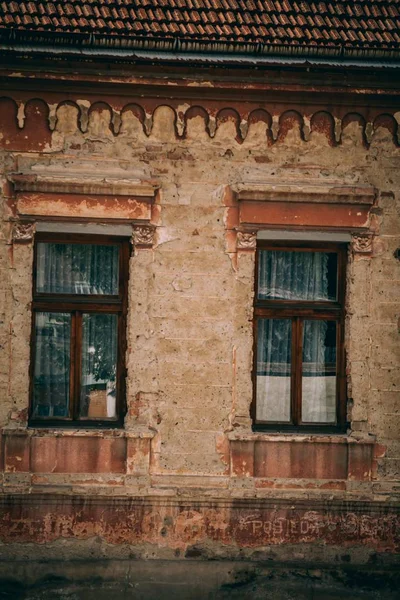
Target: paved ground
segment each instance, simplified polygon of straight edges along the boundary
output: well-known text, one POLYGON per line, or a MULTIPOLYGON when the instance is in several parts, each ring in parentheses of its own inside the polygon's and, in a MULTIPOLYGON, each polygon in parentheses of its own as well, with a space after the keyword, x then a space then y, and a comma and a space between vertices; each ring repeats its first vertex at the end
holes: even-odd
POLYGON ((11 564, 9 577, 5 577, 5 569, 0 569, 0 600, 182 600, 247 600, 400 600, 400 572, 393 569, 342 567, 330 568, 276 565, 272 566, 261 563, 236 563, 225 561, 153 561, 95 561, 56 563, 37 563, 35 572, 33 563, 25 564, 26 581, 24 583, 22 566, 15 565, 14 574, 11 564))

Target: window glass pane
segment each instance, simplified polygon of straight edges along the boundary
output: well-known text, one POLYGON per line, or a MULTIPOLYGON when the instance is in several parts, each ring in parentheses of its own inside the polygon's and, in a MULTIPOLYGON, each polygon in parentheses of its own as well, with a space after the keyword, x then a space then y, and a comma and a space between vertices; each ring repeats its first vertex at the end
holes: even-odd
POLYGON ((259 280, 258 299, 264 299, 316 301, 335 301, 337 297, 337 253, 261 250, 259 254, 259 280))
POLYGON ((36 291, 44 293, 81 294, 97 294, 118 295, 119 258, 119 245, 71 244, 45 243, 41 242, 37 246, 37 264, 36 291))
POLYGON ((256 417, 257 421, 290 422, 291 388, 291 319, 259 319, 257 327, 258 342, 257 347, 257 381, 256 385, 257 392, 256 417))
POLYGON ((87 418, 116 418, 116 378, 117 356, 117 327, 118 319, 117 315, 103 314, 84 314, 82 318, 82 365, 80 411, 80 417, 87 418))
POLYGON ((302 421, 312 423, 336 423, 336 321, 305 320, 303 326, 302 404, 302 421))
POLYGON ((39 312, 35 314, 35 326, 36 338, 33 384, 33 396, 32 417, 67 417, 69 410, 70 347, 71 315, 64 313, 39 312))

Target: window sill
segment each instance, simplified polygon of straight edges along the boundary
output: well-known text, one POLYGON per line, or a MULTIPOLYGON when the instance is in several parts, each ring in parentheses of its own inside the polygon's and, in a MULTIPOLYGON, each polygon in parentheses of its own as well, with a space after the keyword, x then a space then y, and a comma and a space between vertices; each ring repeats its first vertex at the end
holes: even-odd
POLYGON ((126 431, 119 429, 98 429, 94 430, 82 429, 36 428, 21 429, 3 428, 0 432, 0 441, 3 440, 3 468, 6 473, 108 473, 132 475, 145 475, 149 473, 150 459, 150 445, 155 433, 149 430, 126 431))
MULTIPOLYGON (((132 430, 128 431, 124 429, 122 424, 114 428, 109 427, 83 428, 72 425, 67 427, 61 426, 56 427, 43 425, 38 426, 29 424, 27 429, 9 430, 10 434, 16 435, 27 435, 34 437, 36 436, 41 437, 47 436, 58 437, 85 437, 114 438, 118 437, 125 438, 131 438, 152 439, 156 433, 147 429, 139 430, 132 430), (20 432, 18 434, 14 431, 20 432)), ((3 430, 3 434, 7 436, 7 430, 3 430)))
POLYGON ((34 421, 28 422, 28 430, 39 432, 44 430, 45 432, 51 431, 55 432, 59 431, 63 433, 72 432, 75 434, 79 434, 79 432, 85 432, 89 435, 93 435, 97 432, 103 433, 110 432, 113 436, 113 432, 124 431, 124 427, 123 422, 119 421, 109 422, 104 421, 80 423, 67 421, 49 421, 50 422, 40 421, 34 421))
POLYGON ((358 443, 375 445, 375 436, 370 436, 360 439, 353 437, 345 432, 336 431, 323 433, 319 432, 285 432, 257 431, 245 433, 232 431, 227 436, 230 441, 257 442, 255 441, 266 442, 304 442, 338 444, 353 444, 358 443))
POLYGON ((360 439, 344 434, 321 434, 299 433, 295 434, 247 432, 230 432, 228 436, 230 443, 230 460, 231 476, 240 477, 336 480, 346 480, 371 481, 374 464, 375 439, 369 435, 367 439, 360 439))

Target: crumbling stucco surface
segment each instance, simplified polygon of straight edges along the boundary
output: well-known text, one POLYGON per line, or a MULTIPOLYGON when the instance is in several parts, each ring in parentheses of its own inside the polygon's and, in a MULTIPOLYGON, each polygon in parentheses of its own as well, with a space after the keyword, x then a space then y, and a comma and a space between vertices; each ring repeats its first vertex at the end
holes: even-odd
POLYGON ((307 134, 297 115, 284 117, 275 133, 263 119, 242 125, 239 137, 235 112, 214 121, 199 110, 184 122, 184 135, 177 137, 176 121, 181 111, 160 105, 149 119, 136 103, 122 111, 117 120, 108 105, 100 104, 79 115, 78 105, 60 100, 52 131, 48 126, 46 102, 39 100, 28 108, 39 113, 41 127, 29 125, 28 110, 24 130, 3 122, 1 159, 2 175, 0 258, 0 424, 3 428, 3 493, 61 491, 84 494, 177 494, 181 489, 192 498, 207 496, 231 499, 277 495, 315 499, 333 497, 393 499, 399 490, 400 448, 400 377, 399 372, 400 262, 393 254, 400 245, 400 152, 392 126, 395 120, 377 122, 367 145, 359 119, 343 121, 340 142, 321 125, 307 134), (369 185, 377 191, 366 228, 372 237, 372 247, 363 252, 349 252, 347 283, 347 311, 346 334, 349 442, 374 443, 369 473, 361 477, 310 477, 305 473, 295 478, 232 476, 232 435, 252 436, 249 409, 252 397, 252 321, 254 277, 254 250, 237 248, 235 228, 229 222, 233 190, 238 183, 251 185, 265 182, 331 185, 338 182, 346 186, 369 185), (72 198, 62 201, 48 191, 46 200, 23 199, 9 184, 17 173, 33 178, 70 178, 83 185, 90 179, 158 183, 150 219, 156 230, 153 247, 135 248, 130 261, 127 368, 127 410, 124 433, 27 430, 33 239, 12 239, 12 223, 21 220, 69 219, 75 212, 79 219, 120 219, 124 210, 106 212, 100 196, 92 203, 72 198), (110 461, 105 465, 80 472, 78 456, 84 446, 73 446, 73 439, 85 437, 110 443, 110 461), (69 458, 61 472, 52 465, 54 435, 69 458))

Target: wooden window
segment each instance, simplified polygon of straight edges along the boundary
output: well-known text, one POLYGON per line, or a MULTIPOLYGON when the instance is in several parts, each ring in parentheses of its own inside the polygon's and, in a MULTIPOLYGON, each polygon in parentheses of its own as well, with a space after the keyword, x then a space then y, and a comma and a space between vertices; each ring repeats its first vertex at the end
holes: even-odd
POLYGON ((125 378, 126 326, 129 244, 126 238, 45 233, 36 235, 34 256, 30 423, 32 425, 121 426, 125 408, 125 378))
POLYGON ((254 394, 252 408, 253 429, 262 430, 295 431, 342 431, 346 425, 346 391, 344 341, 346 245, 329 243, 324 244, 276 242, 258 242, 256 258, 256 288, 254 310, 254 394))

